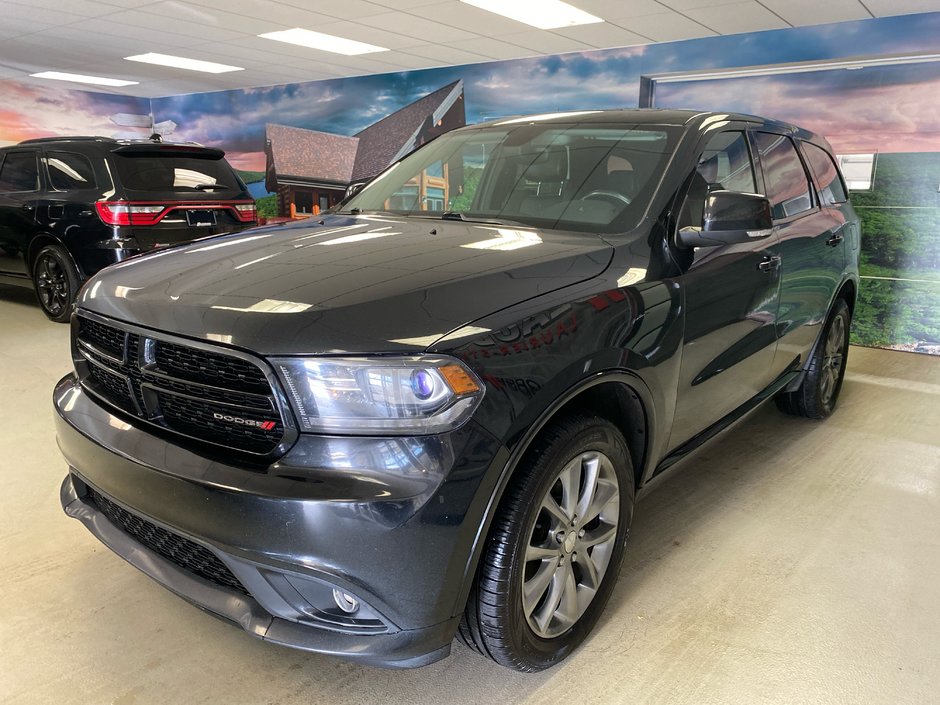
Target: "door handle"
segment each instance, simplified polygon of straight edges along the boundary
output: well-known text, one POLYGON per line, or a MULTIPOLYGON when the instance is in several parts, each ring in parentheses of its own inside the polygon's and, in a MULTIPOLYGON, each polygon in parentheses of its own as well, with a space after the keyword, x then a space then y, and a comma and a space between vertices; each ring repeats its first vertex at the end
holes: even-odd
POLYGON ((831 232, 831 236, 827 239, 826 244, 829 246, 834 247, 843 241, 844 237, 840 229, 834 232, 831 232))
POLYGON ((763 260, 758 265, 758 269, 761 271, 768 272, 778 268, 781 264, 781 257, 774 255, 766 255, 763 260))

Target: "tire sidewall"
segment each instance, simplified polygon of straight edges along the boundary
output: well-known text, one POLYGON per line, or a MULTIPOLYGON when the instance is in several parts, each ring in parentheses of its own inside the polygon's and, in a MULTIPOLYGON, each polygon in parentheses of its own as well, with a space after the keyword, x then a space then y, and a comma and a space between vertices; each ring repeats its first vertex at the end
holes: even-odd
POLYGON ((601 419, 580 423, 564 438, 548 447, 535 463, 525 490, 527 496, 524 529, 516 535, 511 547, 513 556, 509 573, 509 632, 515 651, 535 670, 546 668, 562 660, 583 642, 598 620, 616 583, 623 559, 633 513, 634 497, 634 482, 632 464, 623 436, 612 424, 601 419), (581 454, 590 451, 598 451, 608 456, 613 464, 619 484, 620 510, 616 543, 600 588, 585 612, 571 629, 558 637, 547 639, 538 636, 529 625, 522 607, 522 575, 525 551, 537 517, 542 498, 548 491, 562 468, 571 460, 581 454))

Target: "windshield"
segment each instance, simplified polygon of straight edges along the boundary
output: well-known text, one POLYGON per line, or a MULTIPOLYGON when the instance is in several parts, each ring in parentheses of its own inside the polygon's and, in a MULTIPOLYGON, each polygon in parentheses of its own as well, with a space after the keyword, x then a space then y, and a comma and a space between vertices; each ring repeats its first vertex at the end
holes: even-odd
POLYGON ((679 126, 604 124, 563 124, 513 123, 447 133, 390 167, 342 206, 343 210, 376 211, 432 217, 508 221, 540 227, 597 232, 621 232, 635 226, 645 209, 682 130, 679 126))

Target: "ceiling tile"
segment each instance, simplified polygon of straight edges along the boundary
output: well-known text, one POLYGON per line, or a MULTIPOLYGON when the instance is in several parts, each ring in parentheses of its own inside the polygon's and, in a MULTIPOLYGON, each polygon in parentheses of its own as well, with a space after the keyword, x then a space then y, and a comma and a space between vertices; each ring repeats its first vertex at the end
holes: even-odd
POLYGON ((532 50, 495 39, 486 37, 478 37, 473 39, 449 42, 449 46, 482 54, 490 58, 504 60, 532 56, 532 50))
MULTIPOLYGON (((0 25, 0 38, 14 37, 25 34, 29 34, 46 29, 51 28, 53 25, 37 22, 33 22, 29 20, 5 19, 0 25)), ((0 46, 0 56, 3 56, 2 46, 0 46)))
POLYGON ((402 52, 429 59, 432 66, 451 65, 458 65, 488 61, 489 57, 469 51, 448 46, 432 44, 410 48, 402 52))
POLYGON ((708 7, 726 4, 723 0, 657 0, 663 5, 669 8, 682 12, 691 9, 708 7))
POLYGON ((651 42, 648 38, 622 28, 616 25, 605 22, 557 29, 553 32, 584 43, 596 48, 620 47, 647 44, 651 42))
POLYGON ((408 10, 434 4, 440 2, 440 0, 369 0, 374 4, 386 7, 387 8, 397 10, 408 10))
POLYGON ((2 13, 3 23, 13 20, 33 21, 37 23, 49 25, 64 25, 73 22, 108 13, 115 9, 104 5, 98 5, 99 10, 91 12, 87 11, 91 3, 84 4, 85 12, 73 12, 70 4, 66 5, 64 10, 61 3, 57 6, 46 6, 21 3, 3 2, 0 6, 2 13))
POLYGON ((940 10, 937 0, 865 0, 866 7, 877 17, 905 14, 910 14, 932 12, 940 10))
POLYGON ((731 34, 784 28, 789 27, 788 23, 778 17, 765 7, 752 0, 703 8, 689 9, 684 12, 688 17, 721 34, 731 34))
POLYGON ((530 28, 527 24, 519 22, 456 0, 449 0, 407 11, 412 14, 478 34, 491 37, 520 32, 530 28))
MULTIPOLYGON (((140 12, 159 17, 165 28, 176 33, 201 36, 202 30, 209 28, 216 30, 220 29, 239 34, 258 34, 264 31, 272 31, 278 29, 285 29, 295 26, 284 21, 285 16, 280 23, 269 16, 262 21, 245 15, 237 14, 191 2, 181 2, 177 0, 168 0, 141 8, 140 12), (167 26, 166 19, 171 17, 174 21, 167 26)), ((210 37, 215 40, 223 37, 210 37)))
MULTIPOLYGON (((761 0, 763 5, 794 26, 857 20, 869 18, 872 16, 858 0, 827 0, 823 2, 816 0, 761 0)), ((935 3, 939 10, 940 3, 935 3)))
POLYGON ((315 27, 316 31, 372 44, 390 49, 401 49, 427 43, 427 40, 393 33, 379 28, 363 25, 357 22, 339 21, 319 25, 315 27))
POLYGON ((524 32, 502 36, 501 39, 536 52, 547 54, 589 50, 593 48, 591 45, 551 31, 531 30, 524 32))
POLYGON ((386 13, 389 8, 363 0, 277 0, 283 4, 341 19, 358 19, 372 15, 386 13))
POLYGON ((608 0, 573 0, 572 4, 585 11, 608 21, 614 19, 625 17, 640 16, 664 11, 663 4, 655 0, 630 0, 626 2, 620 2, 608 0))
POLYGON ((420 38, 430 42, 449 42, 475 38, 475 34, 458 28, 403 13, 392 12, 360 19, 362 23, 374 27, 380 28, 403 35, 420 38))
MULTIPOLYGON (((263 20, 285 25, 289 27, 307 27, 312 28, 319 23, 336 21, 335 17, 325 14, 312 12, 271 0, 189 0, 196 5, 263 20)), ((256 33, 260 33, 264 30, 259 27, 256 33)))
POLYGON ((714 31, 682 15, 671 11, 646 16, 616 20, 617 25, 658 42, 676 41, 715 35, 714 31))

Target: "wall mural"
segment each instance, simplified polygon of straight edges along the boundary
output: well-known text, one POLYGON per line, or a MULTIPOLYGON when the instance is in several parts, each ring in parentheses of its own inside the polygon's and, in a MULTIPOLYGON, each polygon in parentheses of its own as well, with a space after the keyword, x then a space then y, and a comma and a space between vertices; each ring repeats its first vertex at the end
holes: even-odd
MULTIPOLYGON (((562 55, 155 99, 148 103, 155 120, 176 123, 172 137, 222 147, 249 184, 262 212, 274 215, 313 209, 353 179, 363 136, 393 140, 381 153, 393 160, 406 144, 419 144, 437 129, 513 115, 563 110, 638 106, 641 75, 844 58, 863 53, 870 56, 940 52, 940 12, 562 55), (285 148, 292 133, 299 143, 285 148)), ((940 62, 896 66, 659 85, 655 105, 745 111, 790 120, 828 136, 839 154, 874 154, 871 188, 852 193, 863 222, 863 281, 853 340, 857 343, 940 354, 940 97, 940 62)), ((44 134, 83 133, 113 134, 119 130, 107 117, 119 112, 147 112, 147 101, 108 95, 4 85, 6 103, 0 113, 0 142, 44 134)))

